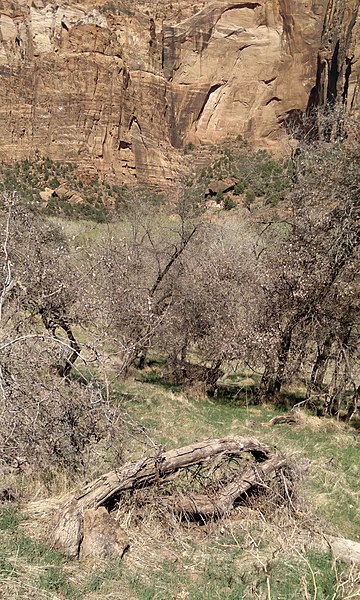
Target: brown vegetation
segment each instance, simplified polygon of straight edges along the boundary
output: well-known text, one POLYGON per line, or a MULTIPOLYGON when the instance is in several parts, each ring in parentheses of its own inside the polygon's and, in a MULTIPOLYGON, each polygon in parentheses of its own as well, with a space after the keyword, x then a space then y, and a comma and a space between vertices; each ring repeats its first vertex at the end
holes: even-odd
MULTIPOLYGON (((306 404, 320 413, 351 419, 357 409, 359 383, 356 369, 358 333, 357 262, 359 242, 357 214, 360 187, 359 140, 327 141, 323 139, 300 144, 292 165, 292 184, 277 210, 269 210, 267 220, 256 221, 256 213, 240 224, 227 220, 211 223, 189 198, 189 189, 175 210, 160 217, 152 199, 134 197, 119 235, 110 230, 98 240, 74 250, 59 227, 19 204, 16 193, 3 193, 1 213, 3 228, 1 261, 2 279, 0 287, 2 428, 1 432, 2 462, 10 468, 59 462, 76 471, 83 464, 85 446, 111 435, 112 425, 118 418, 110 405, 109 370, 115 369, 117 377, 124 378, 137 359, 143 368, 149 349, 165 356, 166 365, 163 374, 166 380, 178 385, 202 381, 213 390, 227 365, 233 361, 263 373, 256 394, 257 402, 276 400, 285 383, 296 382, 306 387, 306 404)), ((260 182, 280 176, 261 154, 259 165, 260 182)), ((236 161, 227 161, 228 168, 235 169, 236 161)))

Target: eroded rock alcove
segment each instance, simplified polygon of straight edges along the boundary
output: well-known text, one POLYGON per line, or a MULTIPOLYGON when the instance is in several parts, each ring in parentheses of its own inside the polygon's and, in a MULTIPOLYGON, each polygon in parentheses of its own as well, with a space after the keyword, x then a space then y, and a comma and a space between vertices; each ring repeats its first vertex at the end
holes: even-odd
POLYGON ((287 136, 282 124, 293 111, 304 111, 311 103, 340 102, 352 110, 358 105, 359 53, 359 0, 311 0, 249 0, 245 3, 226 0, 201 1, 195 5, 187 0, 178 0, 165 10, 152 0, 144 0, 119 7, 103 1, 59 2, 19 0, 16 4, 3 0, 0 4, 0 128, 2 139, 0 159, 8 161, 34 156, 36 151, 55 160, 71 161, 84 166, 91 165, 123 182, 153 183, 164 185, 172 180, 178 169, 178 149, 187 144, 218 144, 241 136, 254 145, 278 152, 286 152, 287 136))

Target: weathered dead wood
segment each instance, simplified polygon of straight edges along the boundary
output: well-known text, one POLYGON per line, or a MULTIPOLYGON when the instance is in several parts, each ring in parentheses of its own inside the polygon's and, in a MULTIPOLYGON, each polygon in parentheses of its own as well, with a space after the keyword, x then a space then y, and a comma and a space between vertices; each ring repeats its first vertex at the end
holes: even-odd
POLYGON ((288 414, 275 416, 268 423, 268 425, 273 426, 273 425, 282 424, 288 423, 288 424, 292 423, 297 424, 300 422, 300 411, 297 409, 292 409, 288 414))
POLYGON ((263 484, 271 474, 287 464, 286 460, 282 456, 275 455, 259 465, 255 465, 241 473, 236 479, 224 487, 219 494, 210 499, 207 495, 201 494, 178 498, 179 497, 167 497, 164 502, 176 512, 189 517, 199 516, 203 518, 220 517, 228 513, 232 510, 237 499, 247 492, 254 486, 263 484))
POLYGON ((215 386, 219 378, 224 374, 220 368, 222 362, 217 362, 214 367, 209 367, 202 365, 193 364, 185 360, 176 360, 169 361, 165 375, 165 379, 176 385, 192 384, 196 382, 203 382, 209 386, 215 386))
POLYGON ((83 540, 81 546, 81 558, 121 558, 129 546, 129 540, 125 532, 113 516, 106 511, 105 507, 101 507, 95 510, 93 509, 85 509, 83 516, 83 540))
POLYGON ((193 514, 195 511, 204 515, 221 514, 228 511, 239 496, 255 484, 283 466, 285 462, 283 458, 273 454, 267 446, 252 438, 233 437, 208 440, 196 443, 124 465, 120 468, 107 473, 76 491, 64 504, 62 513, 52 534, 52 544, 72 556, 78 556, 83 534, 83 511, 89 508, 95 509, 101 506, 109 508, 119 501, 125 491, 137 489, 166 481, 173 474, 182 469, 198 464, 202 465, 211 464, 213 460, 221 455, 231 457, 238 457, 246 451, 253 456, 257 464, 257 468, 251 468, 240 474, 238 479, 224 488, 214 505, 200 498, 195 503, 178 509, 193 514))
POLYGON ((348 564, 352 564, 360 566, 360 543, 348 539, 342 538, 330 537, 329 543, 331 550, 335 558, 344 562, 348 564))

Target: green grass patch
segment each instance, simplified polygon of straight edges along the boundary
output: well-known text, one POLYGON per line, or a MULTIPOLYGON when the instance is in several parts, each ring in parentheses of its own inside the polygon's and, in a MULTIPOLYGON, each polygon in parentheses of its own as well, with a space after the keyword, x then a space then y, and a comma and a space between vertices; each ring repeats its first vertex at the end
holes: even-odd
POLYGON ((111 582, 121 580, 123 576, 124 567, 120 560, 113 560, 109 561, 105 568, 96 572, 92 574, 87 587, 90 592, 95 592, 104 591, 108 587, 111 582))
MULTIPOLYGON (((282 557, 274 563, 270 571, 269 576, 269 585, 271 592, 271 596, 279 600, 297 600, 301 597, 306 598, 317 598, 317 600, 328 600, 331 598, 340 598, 338 585, 339 577, 344 571, 345 567, 341 563, 333 564, 333 559, 331 553, 318 552, 312 551, 303 556, 286 558, 282 557)), ((264 585, 262 590, 265 592, 264 585)))
POLYGON ((65 563, 67 559, 64 554, 48 547, 44 544, 33 540, 25 535, 21 534, 11 542, 17 555, 25 559, 28 563, 35 564, 50 564, 59 565, 65 563))
POLYGON ((0 555, 0 580, 1 582, 1 578, 12 576, 16 576, 16 572, 15 572, 13 567, 6 557, 1 554, 0 555))
POLYGON ((0 509, 0 530, 15 531, 23 519, 21 515, 15 510, 11 507, 9 508, 8 507, 0 509))
POLYGON ((71 600, 77 600, 81 598, 82 594, 71 585, 61 569, 62 568, 51 566, 42 573, 38 579, 38 587, 49 592, 54 593, 61 594, 61 597, 71 600))
POLYGON ((218 547, 203 547, 207 557, 203 562, 197 552, 181 566, 173 563, 164 563, 151 573, 134 575, 129 579, 130 587, 135 593, 138 600, 167 600, 171 598, 188 598, 192 600, 250 600, 255 597, 260 598, 270 598, 278 600, 297 600, 301 598, 316 598, 322 600, 341 598, 339 582, 347 577, 347 567, 341 563, 334 563, 332 556, 326 552, 308 552, 304 555, 281 555, 278 559, 271 561, 254 556, 253 562, 243 563, 244 551, 240 548, 225 551, 218 547))
POLYGON ((216 559, 212 557, 207 560, 201 569, 194 569, 195 565, 184 565, 187 569, 179 569, 172 563, 163 563, 159 569, 150 574, 147 578, 137 575, 130 578, 130 585, 139 600, 167 600, 171 598, 191 598, 191 600, 237 600, 243 597, 245 587, 232 564, 231 557, 216 559))
POLYGON ((16 578, 16 585, 22 587, 23 583, 26 588, 33 589, 34 597, 45 598, 43 591, 49 593, 52 598, 56 593, 56 597, 72 600, 78 600, 83 596, 70 582, 64 571, 69 562, 66 556, 59 552, 48 547, 44 544, 30 538, 18 528, 22 517, 16 513, 16 520, 10 518, 8 510, 5 518, 2 510, 2 523, 7 525, 0 532, 0 541, 2 549, 0 556, 0 587, 6 581, 7 589, 12 589, 8 579, 16 578), (39 590, 38 597, 36 591, 39 590))

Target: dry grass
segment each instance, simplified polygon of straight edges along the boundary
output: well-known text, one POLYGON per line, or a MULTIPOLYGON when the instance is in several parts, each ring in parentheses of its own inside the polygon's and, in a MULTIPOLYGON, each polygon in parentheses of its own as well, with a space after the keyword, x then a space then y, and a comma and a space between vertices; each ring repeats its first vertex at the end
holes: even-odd
POLYGON ((6 569, 2 573, 0 557, 0 598, 12 600, 44 599, 63 600, 178 600, 248 599, 273 600, 306 598, 319 600, 360 598, 360 573, 354 568, 347 569, 329 559, 327 534, 341 534, 356 540, 359 509, 358 482, 360 464, 358 442, 354 430, 336 421, 320 419, 302 412, 297 424, 268 426, 269 419, 282 412, 271 407, 241 406, 167 389, 151 384, 141 384, 132 380, 126 389, 126 400, 122 400, 128 423, 140 423, 146 431, 132 427, 126 446, 125 460, 137 459, 152 452, 161 443, 168 449, 210 437, 236 434, 255 437, 278 448, 295 464, 306 458, 311 465, 298 485, 298 495, 293 508, 278 504, 271 495, 260 496, 235 510, 229 517, 200 526, 194 523, 182 523, 174 515, 162 509, 156 497, 141 506, 127 502, 117 513, 117 518, 131 540, 131 547, 121 563, 85 561, 80 564, 34 552, 33 558, 21 546, 21 535, 38 542, 47 538, 44 533, 53 513, 57 510, 69 488, 69 482, 60 476, 53 490, 54 495, 44 503, 44 490, 39 481, 27 481, 26 475, 11 484, 17 493, 31 499, 22 509, 25 519, 18 527, 18 547, 14 542, 14 532, 0 531, 6 569), (318 590, 313 586, 313 576, 318 590))
POLYGON ((2 578, 1 581, 0 598, 4 600, 40 600, 44 599, 49 600, 62 600, 62 597, 56 594, 49 593, 48 591, 42 590, 35 586, 22 580, 17 580, 13 578, 2 578))

